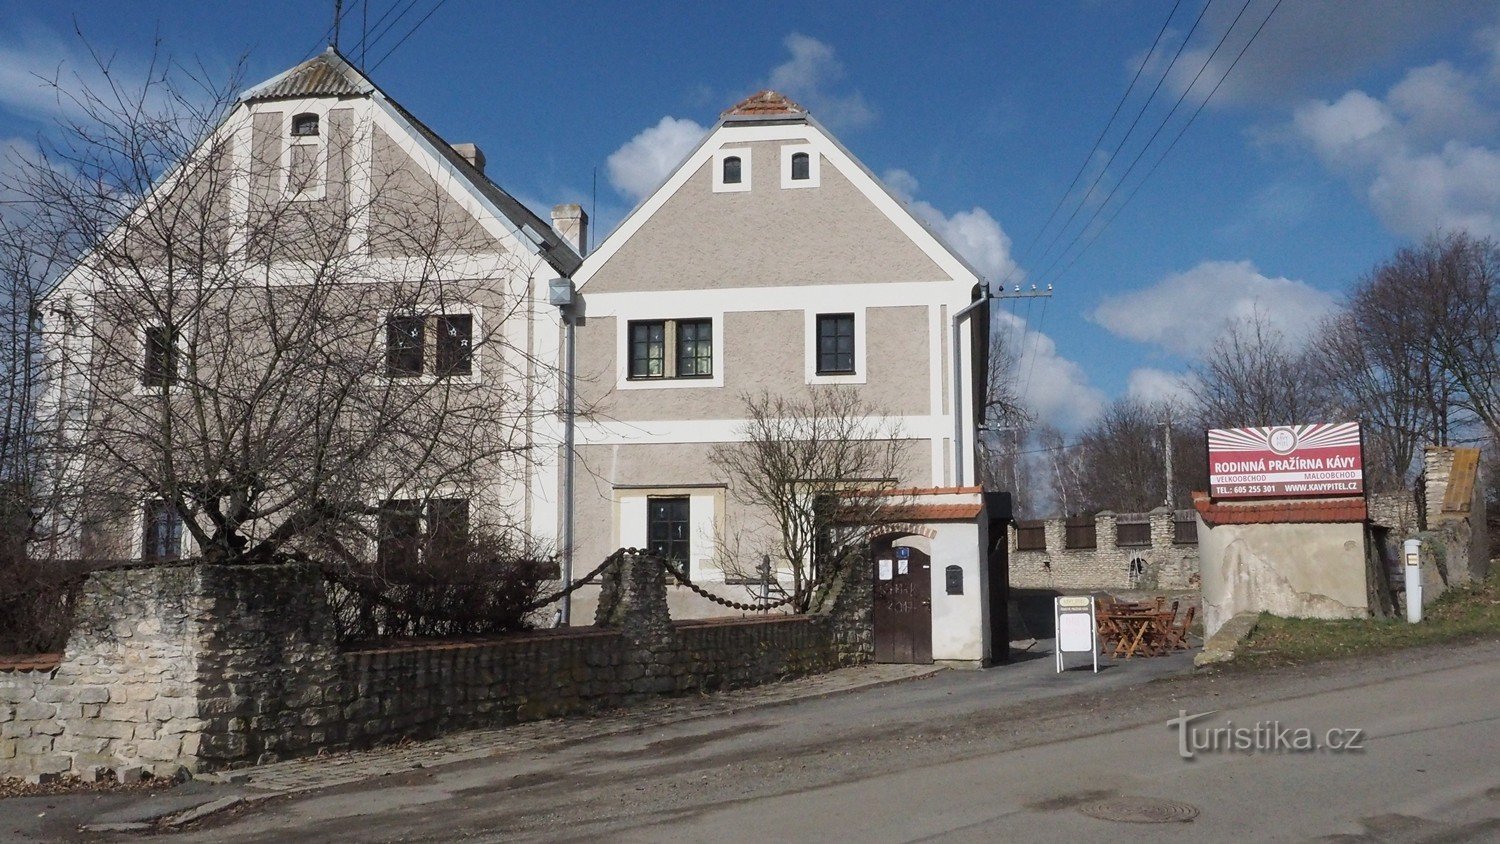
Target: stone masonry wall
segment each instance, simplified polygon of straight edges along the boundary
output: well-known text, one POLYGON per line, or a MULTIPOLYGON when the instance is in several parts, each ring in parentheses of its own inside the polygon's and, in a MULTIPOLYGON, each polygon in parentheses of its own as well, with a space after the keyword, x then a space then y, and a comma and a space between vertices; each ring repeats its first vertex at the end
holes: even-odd
POLYGON ((1197 588, 1199 567, 1197 544, 1175 544, 1175 513, 1165 508, 1159 508, 1148 514, 1151 546, 1118 546, 1117 541, 1118 522, 1124 517, 1106 510, 1095 516, 1096 547, 1092 549, 1069 549, 1065 547, 1066 519, 1052 519, 1045 522, 1045 550, 1017 550, 1018 530, 1013 522, 1009 529, 1009 551, 1010 585, 1012 589, 1079 590, 1180 590, 1197 588), (1132 579, 1131 562, 1136 559, 1144 560, 1146 570, 1132 579))
POLYGON ((79 624, 55 670, 0 670, 0 777, 144 766, 158 776, 240 767, 318 752, 617 707, 658 695, 747 686, 869 661, 872 655, 871 596, 863 567, 835 594, 825 614, 673 623, 667 614, 662 566, 653 559, 626 555, 606 583, 597 626, 491 638, 339 652, 336 648, 322 581, 316 570, 292 565, 228 566, 177 564, 96 572, 86 583, 79 624))

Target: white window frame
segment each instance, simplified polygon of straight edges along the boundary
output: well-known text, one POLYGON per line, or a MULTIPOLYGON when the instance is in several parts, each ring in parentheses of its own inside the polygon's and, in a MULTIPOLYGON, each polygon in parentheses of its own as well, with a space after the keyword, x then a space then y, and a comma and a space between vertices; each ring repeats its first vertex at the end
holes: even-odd
POLYGON ((163 323, 140 323, 135 330, 135 342, 136 352, 131 363, 135 370, 132 376, 132 394, 139 396, 160 396, 164 394, 180 393, 183 389, 183 353, 184 329, 178 328, 174 337, 175 370, 172 381, 164 386, 150 386, 143 382, 145 357, 147 352, 146 332, 148 328, 165 327, 163 323))
POLYGON ((328 104, 316 101, 305 101, 287 104, 287 108, 282 117, 280 167, 281 192, 286 199, 293 201, 315 201, 325 199, 327 194, 328 171, 328 134, 331 130, 328 104), (310 146, 315 148, 313 186, 306 190, 295 191, 291 182, 291 159, 293 146, 310 146), (294 117, 305 114, 315 114, 319 121, 319 134, 314 136, 292 134, 294 117))
POLYGON ((805 311, 805 376, 807 384, 867 384, 867 366, 866 361, 867 333, 866 308, 857 304, 846 307, 810 309, 805 311), (852 313, 854 318, 854 372, 847 374, 819 374, 817 370, 818 364, 818 354, 817 333, 819 316, 852 313))
POLYGON ((722 149, 715 152, 713 158, 713 193, 741 192, 751 191, 752 179, 752 161, 751 148, 747 146, 722 149), (724 183, 723 178, 723 169, 725 158, 738 157, 741 162, 741 181, 737 183, 724 183))
POLYGON ((786 189, 815 188, 820 187, 820 167, 821 157, 815 147, 810 144, 789 144, 781 146, 781 188, 786 189), (809 178, 804 180, 793 180, 792 175, 792 161, 794 154, 803 153, 809 155, 809 178))
MULTIPOLYGON (((134 538, 132 544, 134 551, 134 559, 144 560, 145 544, 144 528, 145 528, 147 507, 149 503, 164 500, 153 496, 148 496, 137 504, 134 511, 134 538)), ((179 560, 191 556, 193 542, 191 533, 186 526, 188 520, 183 518, 178 555, 179 560)))
POLYGON ((696 582, 723 582, 723 573, 715 557, 719 546, 717 527, 724 522, 726 487, 719 484, 686 486, 621 486, 613 488, 615 547, 647 548, 648 499, 662 497, 687 497, 689 501, 689 571, 696 582))
MULTIPOLYGON (((723 388, 725 367, 724 346, 724 311, 684 311, 682 316, 661 316, 654 313, 616 314, 617 343, 616 348, 617 370, 617 388, 624 390, 654 389, 723 388), (712 323, 713 374, 709 377, 688 377, 630 378, 630 349, 629 326, 631 322, 654 321, 687 321, 707 319, 712 323)), ((666 354, 676 356, 675 343, 673 348, 666 350, 666 354)))
POLYGON ((483 306, 466 300, 407 314, 391 309, 380 311, 377 324, 378 339, 382 357, 379 378, 392 382, 424 384, 434 384, 439 381, 462 384, 479 384, 482 380, 484 323, 483 306), (423 370, 420 375, 402 376, 388 374, 384 369, 389 340, 387 329, 388 317, 393 316, 421 316, 424 320, 423 345, 423 370), (467 315, 472 317, 470 374, 464 375, 438 376, 435 370, 437 336, 428 321, 435 321, 437 317, 467 315))

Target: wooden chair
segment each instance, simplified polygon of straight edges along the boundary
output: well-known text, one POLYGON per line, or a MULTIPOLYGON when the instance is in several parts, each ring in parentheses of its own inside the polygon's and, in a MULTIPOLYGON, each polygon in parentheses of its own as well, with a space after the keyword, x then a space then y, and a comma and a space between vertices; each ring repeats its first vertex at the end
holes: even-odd
POLYGON ((1185 650, 1189 648, 1188 635, 1196 614, 1197 607, 1189 607, 1181 623, 1171 625, 1166 632, 1167 638, 1165 643, 1168 650, 1185 650))

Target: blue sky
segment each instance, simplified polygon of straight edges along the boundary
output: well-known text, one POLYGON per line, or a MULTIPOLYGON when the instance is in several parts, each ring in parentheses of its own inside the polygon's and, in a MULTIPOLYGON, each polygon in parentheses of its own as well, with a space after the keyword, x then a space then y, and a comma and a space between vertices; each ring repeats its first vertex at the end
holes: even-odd
MULTIPOLYGON (((539 4, 446 0, 414 34, 385 55, 437 1, 416 0, 409 13, 365 53, 375 81, 450 141, 480 144, 492 178, 542 212, 558 201, 595 202, 601 237, 725 107, 770 84, 798 99, 982 269, 1000 278, 1055 285, 1053 300, 1006 307, 1025 354, 1021 379, 1041 418, 1075 431, 1110 397, 1130 393, 1153 398, 1180 388, 1179 376, 1215 339, 1225 317, 1261 310, 1293 337, 1304 337, 1353 280, 1396 247, 1441 225, 1500 237, 1500 7, 1492 3, 1340 3, 1294 0, 1281 6, 1177 146, 1117 217, 1113 214, 1276 2, 1262 0, 1182 0, 1150 59, 1147 52, 1173 8, 1172 2, 980 3, 539 4), (1111 222, 1079 259, 1053 259, 1094 212, 1184 89, 1183 105, 1098 217, 1111 222), (1051 253, 1044 249, 1083 193, 1079 189, 1039 241, 1037 235, 1081 164, 1084 185, 1099 185, 1051 253), (1190 31, 1186 46, 1113 164, 1102 164, 1190 31), (1099 154, 1089 150, 1141 64, 1141 79, 1099 154), (1187 88, 1225 32, 1228 36, 1196 87, 1187 88)), ((82 51, 74 25, 127 76, 143 65, 158 37, 167 53, 226 74, 243 55, 248 83, 268 77, 322 48, 332 2, 0 3, 0 144, 20 148, 49 130, 57 109, 34 76, 78 67, 82 51)), ((349 0, 342 45, 358 59, 364 6, 349 0)), ((407 8, 407 0, 370 0, 367 21, 407 8)))

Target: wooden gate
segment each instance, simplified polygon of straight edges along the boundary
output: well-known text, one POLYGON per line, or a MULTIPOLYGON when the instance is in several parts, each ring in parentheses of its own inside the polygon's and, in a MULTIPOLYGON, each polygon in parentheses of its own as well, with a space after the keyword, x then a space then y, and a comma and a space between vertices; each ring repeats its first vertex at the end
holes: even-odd
POLYGON ((892 547, 891 540, 877 541, 872 546, 875 574, 873 622, 875 643, 875 661, 879 663, 932 663, 932 654, 930 557, 918 549, 906 547, 892 547))

